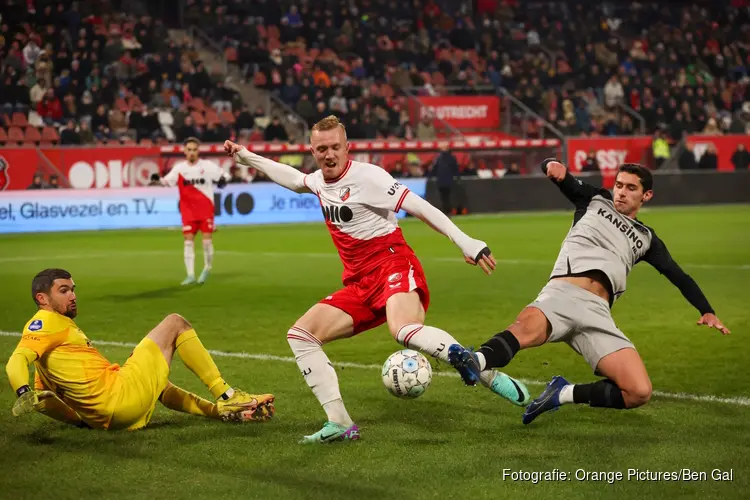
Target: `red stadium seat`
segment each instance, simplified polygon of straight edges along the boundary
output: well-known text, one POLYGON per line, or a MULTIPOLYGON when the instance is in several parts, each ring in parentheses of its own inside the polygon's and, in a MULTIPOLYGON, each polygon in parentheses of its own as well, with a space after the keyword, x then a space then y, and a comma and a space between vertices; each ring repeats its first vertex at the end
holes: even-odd
POLYGON ((204 101, 200 98, 194 98, 189 101, 188 106, 189 109, 201 112, 205 110, 205 105, 204 101))
POLYGON ((440 86, 445 85, 445 79, 444 75, 440 72, 436 71, 432 73, 432 84, 434 85, 438 85, 440 86))
POLYGON ((22 129, 18 127, 10 127, 8 130, 8 144, 12 143, 19 144, 24 142, 24 133, 22 129))
POLYGON ((8 138, 6 131, 4 128, 0 128, 0 144, 3 143, 7 142, 8 138))
POLYGON ((11 125, 19 127, 24 128, 28 126, 28 122, 26 114, 19 112, 13 112, 11 120, 11 125))
POLYGON ((152 146, 153 144, 152 140, 148 138, 144 138, 139 141, 139 144, 142 146, 152 146))
POLYGON ((50 142, 41 141, 38 146, 41 148, 45 148, 54 147, 55 145, 54 143, 50 142))
POLYGON ((274 25, 272 25, 267 27, 267 35, 269 39, 269 41, 274 39, 279 41, 280 37, 280 32, 278 27, 274 25))
POLYGON ((220 118, 217 112, 212 108, 208 108, 205 115, 205 120, 207 124, 212 124, 210 123, 218 124, 220 120, 220 118))
POLYGON ((24 138, 24 142, 29 143, 37 143, 42 141, 42 137, 38 129, 30 126, 25 129, 24 138))
POLYGON ((227 111, 222 111, 219 115, 220 119, 224 122, 228 124, 234 124, 235 122, 235 118, 233 114, 231 112, 227 111))
POLYGON ((204 126, 206 125, 206 121, 202 112, 197 111, 193 111, 190 115, 193 119, 195 123, 195 125, 200 126, 204 126))
POLYGON ((43 127, 41 135, 41 140, 47 142, 57 143, 60 139, 59 135, 57 131, 54 127, 43 127))
POLYGON ((224 55, 227 61, 232 62, 236 62, 237 60, 237 52, 236 48, 232 47, 227 47, 225 50, 224 55))

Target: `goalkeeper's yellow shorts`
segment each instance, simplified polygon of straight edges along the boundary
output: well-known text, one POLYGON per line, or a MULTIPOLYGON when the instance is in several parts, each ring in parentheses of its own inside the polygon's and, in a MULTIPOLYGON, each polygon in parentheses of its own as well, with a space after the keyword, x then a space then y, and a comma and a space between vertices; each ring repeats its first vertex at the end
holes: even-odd
POLYGON ((123 429, 136 430, 145 427, 149 422, 152 416, 159 397, 168 384, 169 367, 158 345, 152 339, 144 338, 133 351, 129 358, 119 371, 113 374, 115 379, 111 389, 111 397, 114 402, 112 416, 107 428, 111 430, 123 429))

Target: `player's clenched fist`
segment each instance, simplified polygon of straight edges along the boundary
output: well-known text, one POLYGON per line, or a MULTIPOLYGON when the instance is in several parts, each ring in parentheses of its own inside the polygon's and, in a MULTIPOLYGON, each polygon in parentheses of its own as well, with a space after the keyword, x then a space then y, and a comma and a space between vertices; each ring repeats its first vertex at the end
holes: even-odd
POLYGON ((565 177, 566 173, 566 167, 561 163, 556 161, 552 161, 547 164, 546 169, 546 173, 547 177, 551 178, 558 181, 562 181, 565 177))
POLYGON ((239 152, 243 149, 243 146, 241 146, 231 141, 227 140, 224 143, 224 147, 225 151, 228 155, 229 156, 233 156, 239 152))

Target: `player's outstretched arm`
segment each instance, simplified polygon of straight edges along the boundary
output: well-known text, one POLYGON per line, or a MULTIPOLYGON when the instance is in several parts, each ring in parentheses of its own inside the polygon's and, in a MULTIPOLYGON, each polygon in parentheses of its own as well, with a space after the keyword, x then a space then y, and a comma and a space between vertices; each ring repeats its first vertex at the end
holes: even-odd
POLYGON ((598 194, 611 199, 611 195, 608 190, 597 188, 584 182, 572 175, 562 163, 553 158, 542 161, 541 168, 545 175, 556 183, 563 194, 578 208, 583 208, 587 207, 593 197, 598 194))
POLYGON ((242 164, 256 169, 262 172, 270 179, 274 182, 286 188, 299 193, 310 192, 303 179, 307 176, 295 168, 274 161, 251 152, 244 147, 230 141, 225 141, 224 148, 227 154, 234 157, 235 161, 242 164))
POLYGON ((716 315, 708 300, 698 285, 672 258, 665 244, 653 233, 651 246, 643 259, 650 264, 678 288, 684 297, 700 312, 701 317, 696 324, 718 329, 724 336, 730 334, 730 330, 726 328, 716 315))
POLYGON ((496 262, 485 242, 471 238, 460 230, 444 213, 419 196, 409 191, 402 202, 401 207, 412 215, 418 218, 440 233, 446 236, 461 249, 467 263, 474 265, 479 265, 486 274, 491 274, 496 266, 496 262))

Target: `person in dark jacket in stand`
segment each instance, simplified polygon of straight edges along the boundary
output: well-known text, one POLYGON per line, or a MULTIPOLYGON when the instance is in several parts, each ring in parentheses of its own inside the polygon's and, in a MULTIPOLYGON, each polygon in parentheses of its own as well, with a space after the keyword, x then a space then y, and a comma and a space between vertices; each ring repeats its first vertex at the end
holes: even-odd
POLYGON ((451 214, 453 208, 451 195, 454 188, 456 178, 459 172, 458 163, 455 157, 450 151, 446 143, 440 147, 440 153, 436 159, 430 171, 429 176, 435 179, 440 197, 443 212, 447 215, 451 214))

